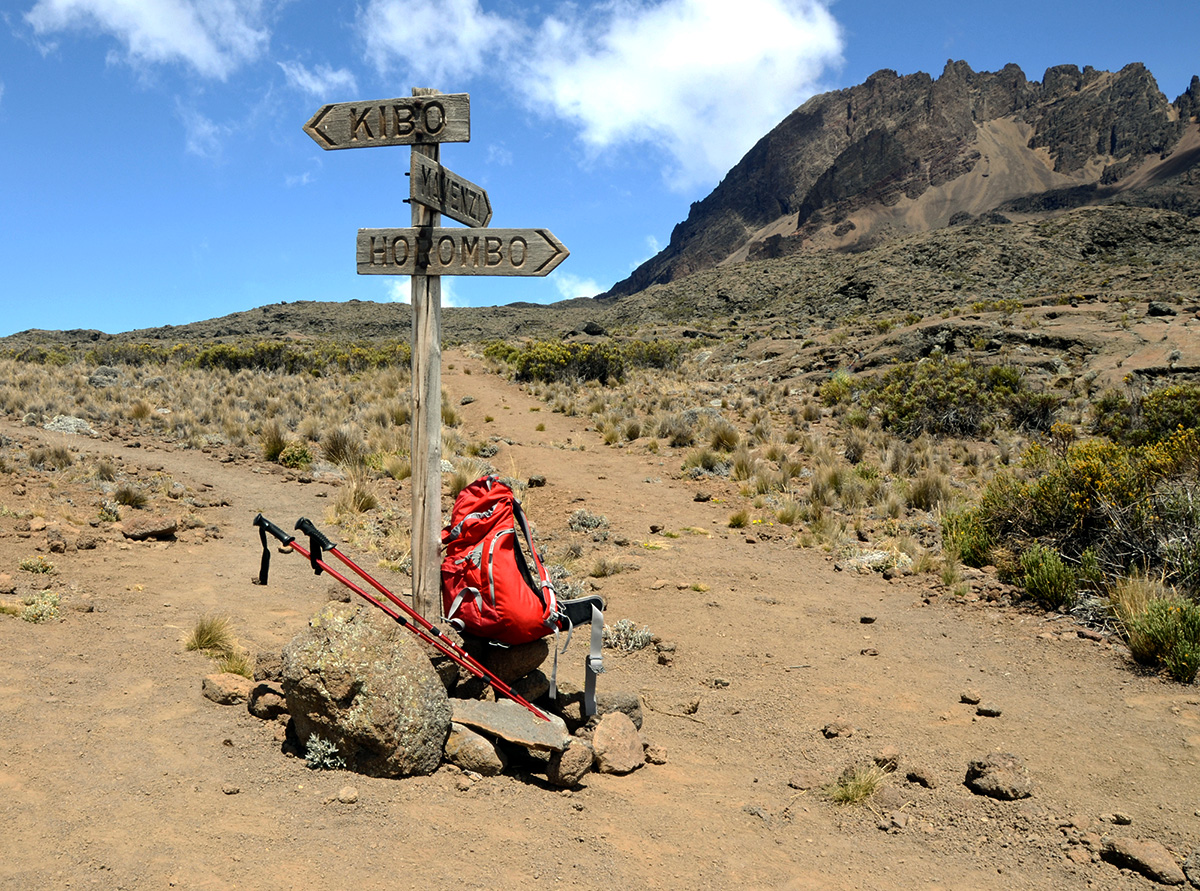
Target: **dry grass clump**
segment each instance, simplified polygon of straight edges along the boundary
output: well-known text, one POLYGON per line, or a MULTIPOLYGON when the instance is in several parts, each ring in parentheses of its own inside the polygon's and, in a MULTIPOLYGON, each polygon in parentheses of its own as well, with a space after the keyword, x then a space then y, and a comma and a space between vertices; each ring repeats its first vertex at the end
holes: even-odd
POLYGON ((199 619, 183 643, 187 651, 199 651, 215 656, 225 656, 233 652, 236 642, 231 618, 224 615, 208 615, 199 619))
POLYGON ((873 765, 857 765, 848 769, 832 784, 825 790, 834 803, 844 805, 854 805, 862 803, 876 794, 881 787, 886 774, 883 768, 873 765))
POLYGON ((365 444, 360 434, 348 426, 343 425, 329 431, 322 437, 320 446, 322 457, 334 465, 346 468, 356 467, 365 463, 367 452, 365 444))

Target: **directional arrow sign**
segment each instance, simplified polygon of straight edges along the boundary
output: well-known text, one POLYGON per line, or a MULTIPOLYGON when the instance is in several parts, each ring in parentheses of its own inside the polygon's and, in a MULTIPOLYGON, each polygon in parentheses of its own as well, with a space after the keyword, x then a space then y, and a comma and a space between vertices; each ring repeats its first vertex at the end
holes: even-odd
POLYGON ((423 155, 413 152, 411 165, 410 192, 412 200, 438 211, 467 226, 486 227, 491 220, 492 212, 489 198, 485 190, 436 163, 423 155))
POLYGON ((544 276, 554 269, 570 254, 559 240, 546 229, 432 228, 402 228, 398 229, 360 229, 357 238, 357 270, 359 274, 544 276))
POLYGON ((470 138, 470 94, 438 94, 391 99, 341 103, 324 105, 302 128, 321 148, 325 150, 450 142, 467 142, 470 138))

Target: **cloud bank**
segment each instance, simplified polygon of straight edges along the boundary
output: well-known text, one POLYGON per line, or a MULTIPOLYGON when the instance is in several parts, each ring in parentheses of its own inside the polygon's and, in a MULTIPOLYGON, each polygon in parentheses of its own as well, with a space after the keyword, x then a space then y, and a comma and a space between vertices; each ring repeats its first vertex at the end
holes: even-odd
POLYGON ((432 84, 467 79, 479 74, 508 79, 542 112, 571 122, 591 154, 641 143, 659 146, 671 157, 668 182, 684 191, 720 178, 764 134, 793 109, 822 88, 823 72, 841 63, 842 30, 822 0, 740 0, 734 12, 725 0, 614 0, 586 8, 573 5, 539 22, 509 21, 484 10, 478 0, 371 0, 360 15, 359 26, 370 61, 382 75, 401 69, 432 84))
POLYGON ((182 63, 203 76, 224 80, 240 66, 261 56, 269 45, 269 33, 264 24, 262 0, 93 0, 39 0, 24 17, 39 38, 70 30, 91 31, 110 34, 124 45, 126 61, 131 64, 182 63))

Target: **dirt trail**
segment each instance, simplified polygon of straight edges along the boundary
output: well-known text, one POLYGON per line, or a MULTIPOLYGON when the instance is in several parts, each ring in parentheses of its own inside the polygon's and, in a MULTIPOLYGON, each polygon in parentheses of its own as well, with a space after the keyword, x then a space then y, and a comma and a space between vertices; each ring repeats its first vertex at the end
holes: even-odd
MULTIPOLYGON (((274 554, 269 587, 251 585, 261 551, 250 521, 259 510, 286 527, 302 514, 324 519, 335 486, 293 481, 257 462, 219 462, 214 454, 71 438, 71 445, 164 472, 216 504, 198 511, 220 537, 193 528, 171 543, 102 542, 95 550, 54 555, 67 603, 91 602, 95 612, 64 611, 63 622, 37 625, 0 617, 0 889, 101 888, 272 889, 419 888, 826 888, 1137 888, 1149 883, 1103 863, 1085 862, 1059 825, 1067 822, 1160 841, 1184 856, 1200 841, 1199 700, 1196 691, 1133 672, 1109 642, 1082 639, 1067 620, 938 596, 932 575, 897 580, 840 571, 821 551, 797 549, 782 528, 728 529, 727 518, 740 504, 732 483, 678 480, 679 454, 604 447, 579 419, 557 415, 461 353, 445 354, 444 384, 458 405, 465 438, 507 437, 492 462, 504 475, 545 474, 548 484, 530 491, 525 503, 550 558, 574 541, 584 544, 580 575, 599 554, 630 565, 626 571, 594 581, 609 602, 609 622, 626 617, 677 644, 673 665, 659 665, 653 650, 607 654, 602 689, 638 691, 645 702, 644 736, 667 749, 669 761, 622 777, 590 775, 581 790, 553 791, 536 774, 483 779, 462 792, 452 771, 398 782, 313 770, 281 753, 274 726, 201 698, 200 683, 212 664, 180 643, 199 616, 228 612, 242 640, 259 650, 280 650, 322 603, 330 586, 296 556, 274 554), (869 806, 838 808, 802 780, 813 774, 826 781, 890 745, 900 752, 901 766, 869 806), (1022 757, 1034 782, 1034 797, 1014 804, 979 798, 962 785, 967 761, 999 750, 1022 757), (567 519, 580 507, 609 518, 612 542, 594 543, 567 530, 567 519), (958 695, 971 687, 1002 711, 998 718, 979 717, 958 695), (824 738, 820 729, 838 719, 856 729, 850 737, 824 738), (876 824, 890 813, 906 817, 904 828, 884 833, 876 824), (904 780, 913 767, 935 779, 935 789, 904 780), (1133 819, 1127 828, 1098 822, 1116 811, 1133 819), (345 784, 359 789, 356 805, 335 800, 345 784)), ((0 569, 24 585, 17 563, 46 546, 43 533, 22 534, 0 516, 0 569)), ((30 509, 36 481, 0 475, 0 502, 14 512, 30 509)), ((24 443, 63 439, 8 424, 2 432, 24 443)), ((573 643, 563 673, 581 681, 584 649, 573 643)), ((39 509, 90 513, 87 503, 63 506, 51 492, 39 509)))

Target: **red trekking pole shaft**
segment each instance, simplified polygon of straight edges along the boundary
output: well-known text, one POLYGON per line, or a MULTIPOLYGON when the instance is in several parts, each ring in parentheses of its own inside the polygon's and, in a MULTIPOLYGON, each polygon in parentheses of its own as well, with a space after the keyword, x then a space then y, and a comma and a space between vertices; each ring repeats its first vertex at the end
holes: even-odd
POLYGON ((431 623, 416 610, 402 599, 398 597, 370 575, 356 563, 342 553, 335 543, 317 529, 311 520, 301 517, 296 524, 296 530, 308 535, 315 546, 335 556, 377 591, 381 593, 402 610, 429 633, 437 637, 454 650, 468 663, 469 670, 486 677, 491 673, 474 657, 455 642, 444 637, 441 630, 431 623))
POLYGON ((506 683, 465 653, 461 654, 439 633, 432 634, 413 624, 404 617, 361 588, 318 557, 314 559, 312 553, 297 542, 294 538, 260 515, 256 517, 254 524, 274 536, 285 546, 290 547, 302 556, 309 559, 335 579, 381 610, 399 624, 412 632, 425 642, 467 670, 484 678, 496 690, 519 704, 543 720, 550 721, 546 714, 515 692, 506 683))

